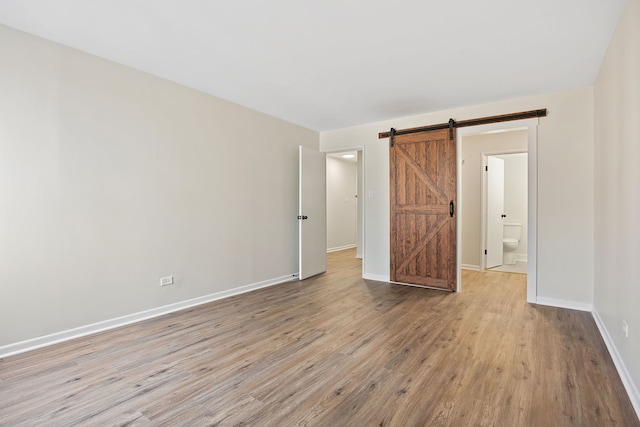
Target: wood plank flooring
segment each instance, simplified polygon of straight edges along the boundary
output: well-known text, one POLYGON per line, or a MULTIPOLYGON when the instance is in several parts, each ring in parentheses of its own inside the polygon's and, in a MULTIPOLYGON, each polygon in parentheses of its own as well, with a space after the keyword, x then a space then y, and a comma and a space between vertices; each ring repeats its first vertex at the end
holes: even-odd
POLYGON ((151 320, 0 360, 0 426, 112 426, 120 425, 191 426, 640 426, 605 346, 589 313, 526 304, 525 275, 491 272, 463 271, 463 292, 457 294, 362 280, 360 263, 351 250, 328 254, 329 272, 302 282, 291 282, 182 311, 151 320))

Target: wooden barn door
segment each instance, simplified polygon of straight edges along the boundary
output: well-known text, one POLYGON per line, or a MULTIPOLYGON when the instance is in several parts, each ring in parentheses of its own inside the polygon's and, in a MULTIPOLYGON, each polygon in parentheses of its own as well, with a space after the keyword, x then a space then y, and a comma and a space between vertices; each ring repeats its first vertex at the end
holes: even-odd
POLYGON ((391 281, 448 290, 456 290, 457 259, 456 254, 456 145, 455 131, 451 139, 449 129, 393 136, 390 148, 391 244, 391 281))

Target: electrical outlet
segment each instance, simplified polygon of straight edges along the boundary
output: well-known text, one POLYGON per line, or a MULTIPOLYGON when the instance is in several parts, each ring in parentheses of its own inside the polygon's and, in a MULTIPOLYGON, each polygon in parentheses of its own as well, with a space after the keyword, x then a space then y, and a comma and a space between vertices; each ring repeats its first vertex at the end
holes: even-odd
POLYGON ((173 276, 168 276, 160 279, 160 285, 162 286, 166 286, 174 284, 174 281, 173 276))
POLYGON ((622 328, 626 339, 627 338, 629 337, 629 330, 628 325, 624 320, 622 323, 622 328))

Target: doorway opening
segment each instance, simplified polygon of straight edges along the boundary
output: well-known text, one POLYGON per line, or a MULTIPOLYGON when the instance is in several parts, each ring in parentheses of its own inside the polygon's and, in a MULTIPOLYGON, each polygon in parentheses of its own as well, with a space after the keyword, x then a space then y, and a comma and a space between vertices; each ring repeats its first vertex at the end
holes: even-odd
POLYGON ((327 218, 327 252, 350 251, 356 258, 363 259, 364 200, 362 196, 364 187, 364 153, 361 147, 326 152, 326 162, 327 198, 326 202, 327 218))
MULTIPOLYGON (((458 291, 462 290, 460 269, 485 270, 495 261, 486 262, 490 251, 487 233, 487 211, 489 203, 486 199, 487 195, 487 175, 488 159, 492 156, 526 153, 526 208, 526 219, 519 214, 521 223, 511 214, 506 213, 507 217, 500 216, 493 228, 504 231, 504 224, 520 224, 522 233, 518 243, 527 248, 520 256, 521 260, 526 252, 527 302, 536 302, 537 288, 536 266, 537 242, 537 212, 537 132, 538 118, 506 123, 500 123, 459 129, 457 137, 458 153, 458 206, 461 213, 458 217, 458 252, 458 291)), ((492 239, 493 255, 500 259, 500 265, 504 265, 503 254, 497 254, 499 244, 504 248, 503 236, 498 239, 495 235, 492 239)), ((507 262, 512 262, 509 254, 507 262)), ((505 215, 504 211, 498 215, 505 215)))
POLYGON ((514 152, 508 151, 483 155, 484 172, 482 176, 483 183, 482 202, 482 242, 480 251, 481 269, 523 274, 527 274, 527 215, 528 193, 528 157, 526 152, 514 152))

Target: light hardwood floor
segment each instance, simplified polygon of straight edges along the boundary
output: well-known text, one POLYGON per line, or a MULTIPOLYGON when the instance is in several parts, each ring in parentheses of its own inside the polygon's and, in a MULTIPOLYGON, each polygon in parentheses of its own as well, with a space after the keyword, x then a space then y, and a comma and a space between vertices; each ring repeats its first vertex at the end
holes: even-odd
POLYGON ((302 282, 291 282, 241 295, 118 329, 0 360, 0 425, 60 425, 259 426, 638 426, 640 425, 590 313, 526 304, 525 299, 525 275, 463 270, 464 291, 457 294, 362 280, 360 263, 350 250, 329 254, 329 272, 302 282))

